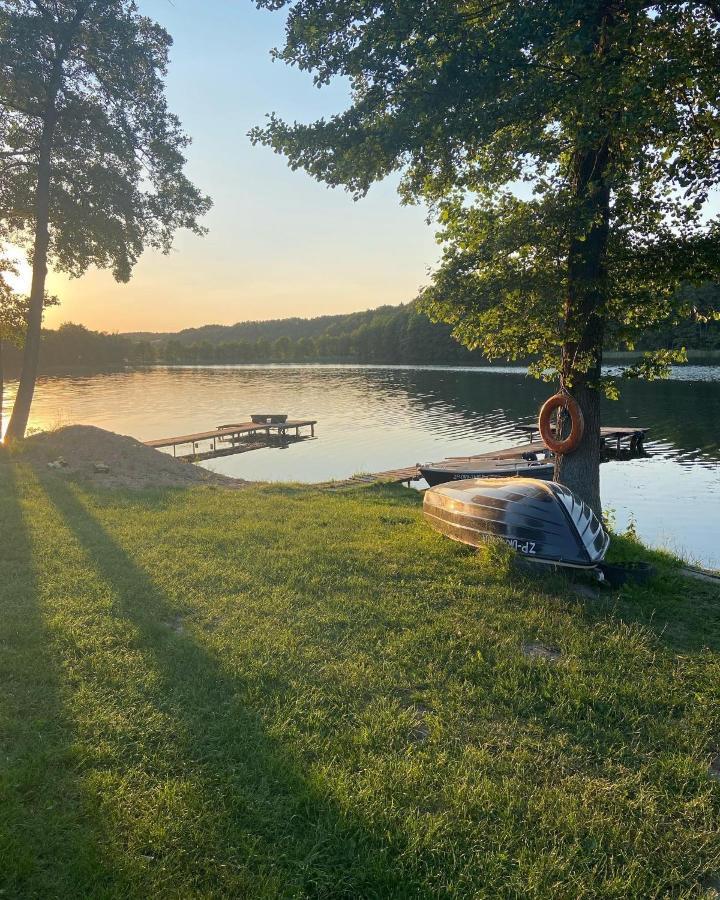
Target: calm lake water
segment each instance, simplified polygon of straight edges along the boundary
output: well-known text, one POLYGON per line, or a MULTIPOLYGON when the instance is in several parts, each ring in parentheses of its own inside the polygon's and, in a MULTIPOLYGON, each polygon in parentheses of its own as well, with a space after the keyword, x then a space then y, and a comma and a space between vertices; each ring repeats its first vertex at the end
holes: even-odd
MULTIPOLYGON (((455 455, 499 448, 527 440, 518 427, 534 420, 540 403, 550 394, 550 387, 527 377, 521 368, 472 369, 425 367, 291 366, 247 366, 239 367, 172 367, 42 378, 38 386, 31 421, 32 428, 44 429, 74 423, 91 424, 146 440, 207 429, 225 421, 243 421, 251 412, 278 411, 299 418, 317 418, 317 439, 282 450, 269 449, 205 463, 212 470, 249 479, 311 482, 346 476, 361 471, 377 471, 455 455)), ((651 429, 647 446, 651 458, 604 464, 601 471, 603 504, 613 512, 621 529, 633 518, 644 541, 672 549, 702 564, 720 568, 720 366, 688 366, 677 369, 670 381, 652 383, 622 382, 620 401, 606 403, 603 420, 606 425, 644 425, 651 429)), ((11 383, 6 394, 10 402, 16 386, 11 383)))

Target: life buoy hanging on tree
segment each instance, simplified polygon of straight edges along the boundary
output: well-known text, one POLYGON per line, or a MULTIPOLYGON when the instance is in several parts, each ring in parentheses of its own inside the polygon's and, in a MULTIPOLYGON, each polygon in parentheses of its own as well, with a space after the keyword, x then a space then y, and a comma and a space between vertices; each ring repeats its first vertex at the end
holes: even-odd
POLYGON ((561 391, 548 399, 541 408, 539 416, 539 432, 547 448, 553 452, 562 455, 571 453, 576 450, 584 434, 584 418, 580 406, 570 394, 565 391, 561 391), (551 423, 552 414, 559 409, 565 409, 570 416, 572 428, 569 435, 564 440, 557 437, 553 430, 551 423))

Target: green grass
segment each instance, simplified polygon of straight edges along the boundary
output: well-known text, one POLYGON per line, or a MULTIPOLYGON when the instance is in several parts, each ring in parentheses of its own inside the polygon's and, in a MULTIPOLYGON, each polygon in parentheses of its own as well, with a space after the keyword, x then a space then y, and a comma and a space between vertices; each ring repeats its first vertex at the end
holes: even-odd
MULTIPOLYGON (((563 577, 513 572, 502 552, 473 553, 438 536, 423 524, 416 493, 391 486, 333 494, 292 487, 109 494, 97 492, 10 463, 0 466, 1 579, 0 584, 0 896, 28 898, 375 898, 628 898, 708 896, 709 880, 720 875, 720 783, 708 774, 709 761, 720 748, 720 598, 713 586, 682 579, 670 558, 657 557, 661 575, 650 585, 583 599, 563 577), (558 662, 526 657, 521 648, 526 641, 542 641, 563 651, 558 662)), ((643 555, 637 544, 618 540, 618 555, 643 555)))

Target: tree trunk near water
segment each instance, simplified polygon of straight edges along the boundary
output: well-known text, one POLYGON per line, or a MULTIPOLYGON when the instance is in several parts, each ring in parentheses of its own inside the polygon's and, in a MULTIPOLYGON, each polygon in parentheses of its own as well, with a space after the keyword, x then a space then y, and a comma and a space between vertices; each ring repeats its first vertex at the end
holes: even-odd
POLYGON ((34 243, 32 280, 21 374, 17 392, 6 436, 7 441, 23 439, 28 422, 38 371, 48 254, 50 238, 49 225, 52 146, 57 118, 54 102, 45 118, 40 144, 35 202, 35 239, 34 243))
MULTIPOLYGON (((601 439, 600 426, 600 383, 607 300, 607 259, 610 213, 610 189, 607 179, 611 148, 611 115, 599 114, 578 131, 573 162, 573 188, 579 216, 578 227, 571 241, 568 258, 568 286, 565 307, 565 336, 562 353, 561 373, 563 382, 578 403, 583 413, 585 428, 582 440, 573 453, 558 457, 555 468, 555 479, 569 488, 590 506, 597 515, 601 517, 600 480, 601 439)), ((595 10, 595 18, 588 37, 587 52, 602 63, 608 57, 617 8, 608 0, 600 0, 595 10)), ((568 425, 559 421, 560 430, 568 425)))
POLYGON ((4 360, 3 355, 4 345, 2 339, 0 339, 0 444, 3 444, 3 425, 4 403, 4 360))
MULTIPOLYGON (((32 269, 32 279, 21 375, 15 400, 6 435, 6 440, 23 440, 27 427, 38 371, 47 271, 47 263, 50 244, 50 201, 53 145, 59 116, 58 99, 64 78, 64 66, 83 20, 91 4, 91 0, 79 4, 71 20, 61 25, 59 32, 61 36, 52 65, 52 73, 48 83, 46 99, 42 117, 42 129, 38 149, 38 163, 34 205, 35 209, 35 228, 32 269)), ((50 12, 43 5, 37 3, 44 18, 50 18, 50 12)))
POLYGON ((601 516, 600 483, 601 436, 600 406, 601 396, 599 384, 601 373, 605 318, 607 249, 609 232, 610 192, 605 180, 610 144, 606 137, 599 146, 577 154, 575 163, 576 195, 590 224, 586 232, 571 242, 568 271, 568 293, 565 309, 566 340, 563 347, 562 370, 563 381, 582 410, 585 426, 584 435, 577 449, 573 453, 557 457, 554 480, 568 487, 590 506, 597 515, 601 516))
POLYGON ((556 458, 554 480, 568 487, 581 499, 590 506, 597 516, 601 517, 600 480, 601 440, 600 427, 600 395, 598 390, 586 384, 575 386, 571 393, 580 406, 584 416, 585 428, 584 434, 579 446, 573 453, 560 456, 556 458))

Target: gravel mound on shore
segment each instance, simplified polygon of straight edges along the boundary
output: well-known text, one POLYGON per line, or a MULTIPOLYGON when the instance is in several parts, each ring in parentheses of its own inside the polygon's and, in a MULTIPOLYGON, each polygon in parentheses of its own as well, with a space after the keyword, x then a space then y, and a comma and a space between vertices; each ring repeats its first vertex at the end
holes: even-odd
POLYGON ((186 487, 196 484, 208 484, 227 487, 240 487, 246 482, 210 472, 197 465, 180 461, 167 454, 148 447, 135 439, 91 426, 75 425, 48 432, 39 433, 26 439, 22 446, 21 454, 16 458, 46 469, 61 459, 67 465, 50 468, 59 475, 80 478, 101 486, 136 489, 159 487, 186 487), (108 467, 108 472, 96 470, 108 467))

